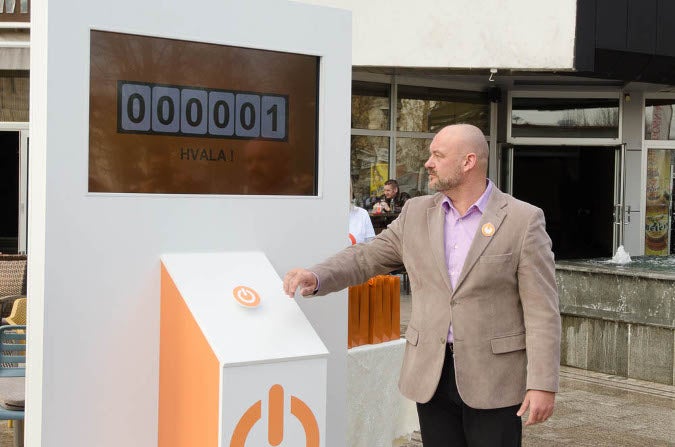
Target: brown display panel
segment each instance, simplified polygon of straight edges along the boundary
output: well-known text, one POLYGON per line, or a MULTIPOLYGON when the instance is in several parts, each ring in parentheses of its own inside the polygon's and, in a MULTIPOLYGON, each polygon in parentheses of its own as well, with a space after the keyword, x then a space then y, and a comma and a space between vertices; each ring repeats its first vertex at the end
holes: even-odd
POLYGON ((244 195, 317 195, 317 110, 319 57, 100 31, 91 31, 90 109, 89 136, 89 191, 110 193, 227 194, 244 195))

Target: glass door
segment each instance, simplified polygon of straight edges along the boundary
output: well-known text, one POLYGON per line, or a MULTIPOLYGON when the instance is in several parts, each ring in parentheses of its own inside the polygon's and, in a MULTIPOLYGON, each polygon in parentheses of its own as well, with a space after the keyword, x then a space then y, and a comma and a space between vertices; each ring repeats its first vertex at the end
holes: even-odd
POLYGON ((619 246, 624 246, 626 220, 630 214, 630 207, 626 208, 625 201, 626 193, 625 189, 626 183, 626 144, 624 143, 615 150, 615 167, 616 165, 614 180, 614 210, 613 219, 614 223, 613 240, 613 253, 616 253, 619 246))
POLYGON ((612 146, 513 146, 511 178, 513 196, 539 207, 544 211, 548 233, 552 240, 556 260, 605 257, 611 257, 615 251, 617 239, 615 233, 618 228, 615 224, 615 216, 623 214, 616 211, 618 201, 616 173, 619 163, 616 153, 619 148, 612 146))

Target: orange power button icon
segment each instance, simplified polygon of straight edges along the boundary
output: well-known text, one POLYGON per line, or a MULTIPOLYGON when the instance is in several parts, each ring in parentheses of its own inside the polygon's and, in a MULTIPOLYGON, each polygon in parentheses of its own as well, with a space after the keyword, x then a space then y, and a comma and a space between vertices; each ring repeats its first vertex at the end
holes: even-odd
MULTIPOLYGON (((276 447, 283 441, 284 431, 284 390, 281 385, 275 384, 269 389, 268 416, 268 441, 271 446, 276 447)), ((306 442, 305 447, 319 447, 319 429, 315 416, 309 407, 299 398, 291 395, 291 413, 299 420, 305 431, 306 442)), ((262 417, 262 401, 257 401, 246 411, 237 424, 231 439, 230 447, 245 447, 245 443, 251 429, 262 417)))

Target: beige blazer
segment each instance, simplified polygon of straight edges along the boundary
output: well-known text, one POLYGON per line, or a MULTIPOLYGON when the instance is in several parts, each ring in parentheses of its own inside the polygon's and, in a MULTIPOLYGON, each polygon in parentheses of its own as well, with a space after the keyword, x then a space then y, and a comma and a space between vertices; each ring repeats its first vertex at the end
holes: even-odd
POLYGON ((444 212, 441 205, 443 194, 408 200, 399 217, 370 243, 352 246, 310 269, 319 276, 321 296, 363 282, 374 275, 386 273, 404 266, 409 276, 412 293, 412 314, 405 336, 407 340, 399 384, 402 395, 423 404, 431 399, 438 384, 444 359, 447 333, 452 322, 454 338, 454 360, 458 390, 465 404, 478 409, 497 408, 520 404, 527 389, 558 391, 561 326, 554 270, 554 259, 542 211, 494 188, 492 192, 454 291, 447 272, 444 250, 444 212), (491 236, 482 235, 481 228, 487 223, 493 223, 495 230, 491 236))

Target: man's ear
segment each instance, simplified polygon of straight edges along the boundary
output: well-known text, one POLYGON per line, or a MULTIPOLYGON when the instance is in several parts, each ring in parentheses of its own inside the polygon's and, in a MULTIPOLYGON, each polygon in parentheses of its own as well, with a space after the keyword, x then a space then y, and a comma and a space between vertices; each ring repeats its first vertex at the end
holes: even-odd
POLYGON ((477 155, 474 153, 468 153, 465 158, 464 161, 464 169, 467 171, 475 167, 477 162, 477 155))

